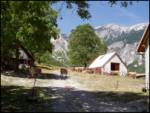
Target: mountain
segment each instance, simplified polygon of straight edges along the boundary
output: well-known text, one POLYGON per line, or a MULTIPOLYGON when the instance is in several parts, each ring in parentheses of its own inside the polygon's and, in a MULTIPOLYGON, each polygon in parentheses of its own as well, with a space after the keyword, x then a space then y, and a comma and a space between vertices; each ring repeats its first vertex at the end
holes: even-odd
POLYGON ((54 47, 53 50, 52 56, 51 57, 58 62, 59 62, 59 67, 60 65, 61 63, 61 66, 67 66, 68 62, 67 64, 68 59, 66 51, 67 49, 68 43, 67 39, 68 41, 68 38, 66 34, 59 34, 59 36, 56 40, 52 39, 51 40, 52 43, 54 47))
MULTIPOLYGON (((140 55, 137 55, 136 51, 137 45, 139 42, 148 23, 139 23, 141 24, 137 24, 129 26, 123 26, 115 24, 110 24, 99 26, 94 28, 97 35, 104 40, 105 40, 108 46, 108 52, 115 51, 116 51, 127 65, 131 64, 135 62, 139 63, 135 65, 141 65, 142 63, 142 59, 140 55)), ((68 42, 68 38, 66 34, 60 34, 59 38, 53 41, 54 47, 54 51, 55 53, 58 52, 65 54, 65 56, 67 56, 66 53, 68 42)))
POLYGON ((103 40, 105 40, 108 44, 109 45, 117 41, 124 41, 126 43, 130 43, 134 42, 133 43, 137 41, 139 41, 139 40, 141 37, 143 33, 145 28, 147 25, 147 23, 141 23, 139 24, 138 24, 130 26, 122 26, 115 24, 109 24, 101 26, 95 27, 96 34, 100 37, 105 39, 103 40))
POLYGON ((67 35, 63 34, 60 34, 58 38, 55 40, 51 40, 52 44, 53 42, 54 48, 54 52, 62 51, 66 51, 67 49, 68 44, 67 39, 68 39, 67 35))
POLYGON ((137 45, 141 38, 147 25, 147 23, 142 23, 138 24, 129 26, 122 26, 115 24, 109 24, 101 26, 95 27, 95 31, 98 36, 106 41, 108 45, 108 52, 115 51, 120 55, 124 62, 128 65, 132 63, 136 60, 137 60, 139 65, 141 64, 142 60, 141 56, 137 55, 136 51, 137 45))

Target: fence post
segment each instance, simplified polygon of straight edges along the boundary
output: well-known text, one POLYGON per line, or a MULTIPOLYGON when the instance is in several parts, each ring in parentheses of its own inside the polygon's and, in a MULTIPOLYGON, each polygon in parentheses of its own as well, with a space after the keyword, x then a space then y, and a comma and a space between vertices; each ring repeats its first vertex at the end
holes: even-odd
POLYGON ((116 85, 116 89, 118 89, 119 85, 119 81, 117 79, 116 85))

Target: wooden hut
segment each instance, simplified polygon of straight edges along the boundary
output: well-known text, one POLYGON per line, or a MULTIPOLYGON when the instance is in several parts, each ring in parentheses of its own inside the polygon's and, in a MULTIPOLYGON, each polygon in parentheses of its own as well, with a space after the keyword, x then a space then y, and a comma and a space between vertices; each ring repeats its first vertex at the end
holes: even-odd
POLYGON ((89 64, 89 69, 95 70, 93 71, 96 73, 104 74, 113 75, 123 75, 123 76, 127 75, 127 68, 125 64, 120 57, 116 52, 111 52, 113 53, 108 53, 104 55, 101 55, 94 60, 91 64, 90 66, 89 64))
POLYGON ((1 70, 5 69, 9 70, 8 69, 18 70, 19 67, 26 66, 31 66, 31 64, 34 64, 34 60, 35 61, 31 54, 29 52, 23 45, 19 40, 17 40, 11 44, 13 45, 12 48, 13 48, 17 51, 16 52, 15 56, 6 56, 1 58, 1 64, 2 64, 1 68, 2 68, 1 70))

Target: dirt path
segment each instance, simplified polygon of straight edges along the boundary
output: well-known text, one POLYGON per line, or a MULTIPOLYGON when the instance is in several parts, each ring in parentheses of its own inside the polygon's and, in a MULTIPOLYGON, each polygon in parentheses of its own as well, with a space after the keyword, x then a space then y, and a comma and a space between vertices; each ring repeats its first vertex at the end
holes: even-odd
MULTIPOLYGON (((64 87, 62 88, 67 87, 74 87, 80 89, 82 88, 81 85, 74 81, 72 78, 64 79, 58 78, 60 79, 36 79, 36 83, 35 86, 40 87, 64 87)), ((0 84, 4 85, 8 85, 19 86, 29 87, 33 87, 34 79, 24 78, 18 77, 6 76, 1 74, 2 83, 0 84)), ((54 73, 59 76, 59 73, 58 72, 54 73)))
MULTIPOLYGON (((62 80, 60 79, 37 79, 36 86, 39 87, 43 87, 43 88, 47 87, 46 93, 50 96, 53 95, 51 98, 53 98, 52 102, 51 104, 47 104, 44 109, 46 109, 46 107, 51 107, 53 112, 75 112, 73 111, 80 112, 91 112, 95 111, 104 112, 122 112, 128 111, 132 112, 141 111, 146 108, 140 109, 136 106, 132 106, 135 104, 129 105, 126 103, 111 101, 109 99, 105 99, 102 97, 106 95, 105 94, 99 98, 99 95, 101 95, 104 93, 95 92, 88 90, 88 88, 87 87, 83 87, 83 85, 77 82, 74 78, 69 75, 69 78, 67 79, 62 80)), ((32 87, 33 85, 33 79, 24 78, 7 76, 1 75, 2 84, 4 84, 4 85, 9 83, 9 85, 19 86, 32 87)), ((57 71, 52 73, 56 74, 54 75, 59 75, 59 72, 57 71)), ((142 108, 143 105, 141 104, 138 105, 142 108)))
MULTIPOLYGON (((127 103, 120 103, 112 101, 106 101, 102 99, 102 101, 99 101, 95 95, 96 94, 86 90, 82 90, 84 89, 83 87, 81 91, 81 87, 79 90, 78 87, 80 85, 76 86, 73 80, 69 80, 71 81, 70 83, 72 84, 67 84, 67 88, 66 89, 66 84, 64 84, 64 88, 56 88, 53 93, 53 96, 57 98, 57 99, 54 100, 52 106, 52 111, 57 112, 91 112, 124 112, 128 111, 132 112, 136 112, 138 108, 137 106, 129 106, 125 104, 127 103), (72 87, 73 86, 75 87, 72 87)), ((143 107, 140 104, 141 108, 143 107)), ((138 111, 142 111, 141 109, 138 111)))
POLYGON ((106 102, 104 101, 98 102, 94 96, 94 95, 88 93, 80 92, 64 92, 63 90, 59 90, 55 92, 56 96, 58 94, 62 97, 64 98, 61 98, 53 103, 53 111, 56 112, 76 112, 74 111, 79 112, 115 112, 113 111, 117 112, 132 111, 136 111, 136 109, 128 106, 127 108, 127 106, 118 104, 114 102, 106 102))
MULTIPOLYGON (((63 80, 61 80, 57 82, 55 82, 55 87, 63 87, 61 88, 56 88, 53 94, 56 97, 60 97, 53 102, 52 107, 54 112, 76 112, 98 112, 96 111, 103 112, 124 112, 128 111, 132 112, 141 111, 144 109, 146 109, 140 102, 139 106, 136 102, 132 105, 128 105, 125 103, 116 102, 112 101, 108 101, 101 99, 100 99, 101 101, 97 98, 95 93, 92 93, 91 89, 87 89, 89 88, 83 86, 82 84, 78 83, 78 81, 71 76, 69 76, 69 79, 63 80), (141 106, 141 108, 137 107, 140 106, 141 106)), ((55 74, 59 75, 59 72, 56 71, 55 74)))

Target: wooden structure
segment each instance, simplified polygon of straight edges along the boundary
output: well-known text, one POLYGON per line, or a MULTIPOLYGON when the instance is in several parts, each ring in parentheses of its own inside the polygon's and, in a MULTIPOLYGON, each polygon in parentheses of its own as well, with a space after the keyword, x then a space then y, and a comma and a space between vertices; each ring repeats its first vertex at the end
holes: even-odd
POLYGON ((29 65, 33 65, 35 60, 34 59, 30 53, 28 51, 21 43, 20 41, 17 41, 17 45, 19 50, 19 60, 23 62, 19 62, 22 63, 24 63, 29 65))
POLYGON ((34 59, 30 53, 28 51, 22 44, 19 40, 15 40, 17 41, 13 42, 13 47, 16 51, 16 52, 15 56, 9 56, 5 57, 7 56, 1 58, 1 63, 3 67, 3 69, 13 69, 18 70, 19 66, 22 65, 26 65, 30 66, 33 65, 35 60, 34 59))
POLYGON ((111 52, 113 53, 108 53, 104 55, 102 55, 98 57, 89 65, 89 69, 91 69, 95 72, 93 73, 97 73, 109 75, 118 75, 125 76, 127 73, 127 67, 120 57, 116 52, 111 52))
POLYGON ((149 89, 149 39, 150 35, 149 37, 150 27, 149 28, 150 25, 148 24, 147 28, 146 28, 142 37, 139 43, 137 48, 137 52, 141 55, 145 57, 145 75, 146 73, 145 81, 145 85, 146 89, 149 89))
POLYGON ((129 71, 128 76, 134 78, 134 79, 138 78, 145 77, 145 73, 138 73, 134 72, 130 72, 129 71))

